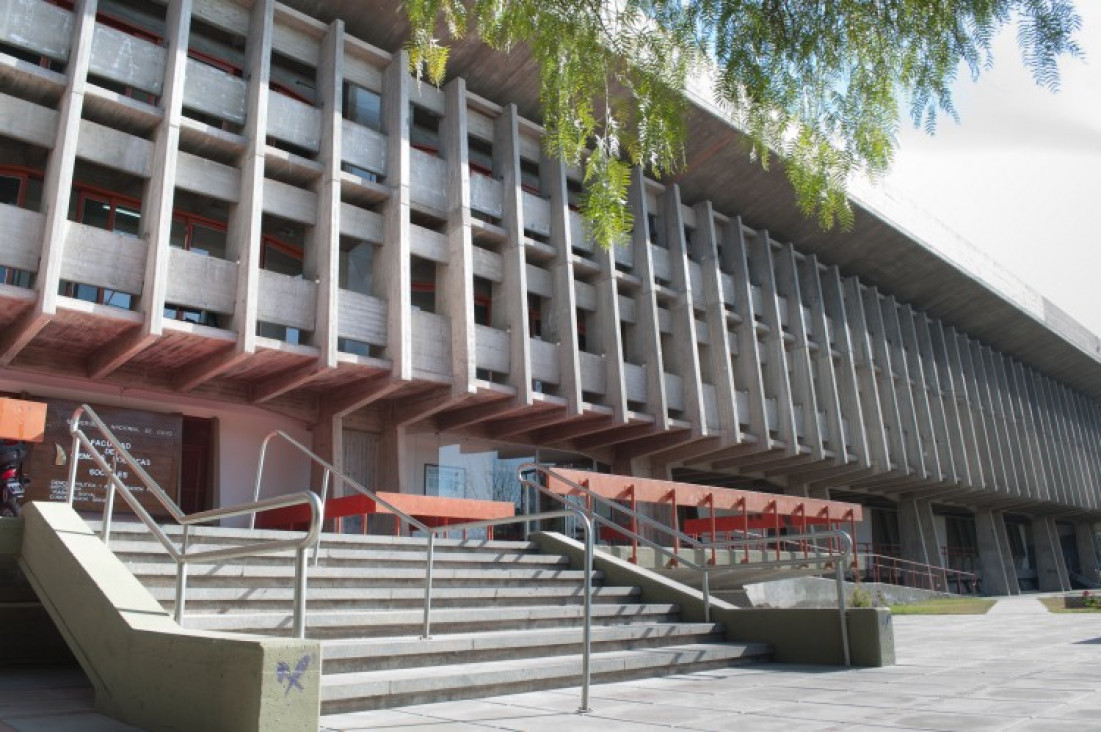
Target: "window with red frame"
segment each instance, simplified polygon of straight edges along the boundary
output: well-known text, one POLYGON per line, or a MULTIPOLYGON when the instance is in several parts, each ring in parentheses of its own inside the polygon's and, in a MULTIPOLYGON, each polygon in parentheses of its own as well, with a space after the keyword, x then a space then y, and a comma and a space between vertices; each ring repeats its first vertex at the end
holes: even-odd
POLYGON ((0 203, 36 211, 40 208, 42 184, 42 173, 35 169, 17 166, 0 166, 0 203))
MULTIPOLYGON (((78 184, 73 187, 77 197, 77 221, 84 224, 137 237, 140 232, 140 203, 138 199, 83 184, 78 184)), ((133 308, 134 298, 131 294, 103 287, 70 281, 61 281, 59 288, 60 294, 77 299, 129 310, 133 308)))
POLYGON ((410 265, 411 275, 411 304, 413 309, 432 313, 436 312, 436 266, 434 262, 412 255, 410 265))
POLYGON ((77 219, 80 223, 133 236, 139 236, 141 215, 140 210, 141 204, 138 199, 84 184, 77 184, 75 188, 77 195, 77 219))
POLYGON ((579 351, 587 352, 587 327, 586 320, 587 312, 579 308, 576 311, 576 327, 577 343, 579 351))
POLYGON ((492 282, 479 277, 474 277, 474 320, 475 324, 485 326, 491 326, 492 322, 492 282))
POLYGON ((170 240, 171 245, 200 254, 226 260, 227 227, 226 223, 183 211, 175 211, 173 217, 170 240))
POLYGON ((296 245, 282 241, 272 236, 264 236, 262 240, 260 267, 266 270, 294 277, 303 277, 303 261, 304 253, 302 248, 296 245))

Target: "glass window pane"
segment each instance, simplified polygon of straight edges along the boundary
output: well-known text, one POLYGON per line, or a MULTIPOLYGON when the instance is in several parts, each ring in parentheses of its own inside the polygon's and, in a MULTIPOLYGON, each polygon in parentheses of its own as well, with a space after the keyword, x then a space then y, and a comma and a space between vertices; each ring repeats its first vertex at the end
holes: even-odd
POLYGON ((14 176, 4 175, 0 175, 0 203, 11 205, 18 205, 20 191, 22 184, 22 178, 14 176))
POLYGON ((187 226, 184 221, 174 218, 171 223, 170 240, 170 246, 181 248, 186 248, 186 242, 187 226))
POLYGON ((120 233, 132 236, 139 236, 140 232, 140 212, 132 208, 119 205, 115 208, 114 226, 114 230, 120 233))
POLYGON ((342 248, 340 255, 340 288, 366 295, 371 295, 371 276, 374 246, 365 242, 355 242, 348 249, 342 248))
POLYGON ((74 289, 73 296, 74 298, 90 302, 98 302, 100 293, 99 288, 87 284, 76 283, 74 289))
POLYGON ((302 268, 302 260, 285 251, 270 244, 265 244, 264 251, 264 263, 263 268, 269 271, 275 272, 291 276, 301 276, 303 271, 302 268))
POLYGON ((83 201, 81 216, 81 223, 103 229, 108 229, 110 221, 110 204, 87 196, 83 201))
POLYGON ((381 129, 381 100, 378 94, 357 85, 349 83, 346 85, 347 93, 345 103, 345 112, 347 119, 361 125, 368 127, 377 131, 381 129))
POLYGON ((132 301, 132 296, 128 293, 108 289, 104 291, 103 304, 128 310, 131 309, 132 301))
POLYGON ((201 224, 195 223, 192 228, 191 250, 197 253, 207 255, 221 259, 226 259, 226 232, 201 224))
POLYGON ((25 193, 23 206, 30 210, 41 211, 42 189, 43 183, 41 179, 30 177, 25 181, 25 193))

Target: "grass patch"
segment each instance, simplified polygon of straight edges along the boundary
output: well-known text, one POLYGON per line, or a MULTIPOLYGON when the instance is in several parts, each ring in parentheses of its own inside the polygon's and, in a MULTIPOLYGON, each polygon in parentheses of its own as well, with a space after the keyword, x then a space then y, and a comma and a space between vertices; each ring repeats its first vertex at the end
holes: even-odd
POLYGON ((1043 597, 1037 599, 1046 607, 1049 612, 1058 613, 1101 613, 1101 607, 1074 607, 1070 608, 1066 607, 1066 598, 1062 597, 1043 597))
POLYGON ((995 604, 996 600, 981 598, 961 597, 929 600, 915 603, 894 605, 890 606, 892 613, 898 615, 972 615, 985 614, 995 604))

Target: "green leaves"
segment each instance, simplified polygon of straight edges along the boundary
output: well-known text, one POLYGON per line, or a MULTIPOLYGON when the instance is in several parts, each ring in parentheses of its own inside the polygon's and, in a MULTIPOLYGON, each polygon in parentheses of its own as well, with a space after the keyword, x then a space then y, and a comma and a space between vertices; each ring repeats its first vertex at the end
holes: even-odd
POLYGON ((619 0, 404 0, 413 31, 407 46, 413 72, 437 85, 445 78, 448 53, 437 32, 459 39, 473 26, 483 41, 504 51, 525 43, 539 64, 546 153, 573 166, 584 163, 586 192, 581 206, 594 241, 605 248, 623 240, 632 227, 627 198, 630 165, 642 166, 657 179, 677 172, 684 164, 687 79, 707 72, 713 79, 714 101, 749 140, 751 157, 767 168, 771 154, 781 158, 802 212, 826 227, 851 225, 853 215, 845 195, 845 182, 858 171, 874 177, 888 170, 894 152, 900 105, 906 100, 912 122, 933 133, 939 112, 956 117, 949 88, 961 66, 977 77, 991 62, 991 42, 1001 28, 1015 21, 1023 59, 1039 85, 1056 89, 1059 57, 1081 55, 1073 36, 1081 24, 1071 0, 832 0, 619 0))

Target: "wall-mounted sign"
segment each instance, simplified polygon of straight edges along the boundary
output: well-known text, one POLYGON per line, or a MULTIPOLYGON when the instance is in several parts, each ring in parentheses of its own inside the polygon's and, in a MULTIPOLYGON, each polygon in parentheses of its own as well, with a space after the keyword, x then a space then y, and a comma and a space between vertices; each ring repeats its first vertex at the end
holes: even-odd
MULTIPOLYGON (((182 415, 159 413, 97 405, 91 407, 112 431, 119 442, 174 501, 178 501, 178 479, 180 471, 182 440, 182 415)), ((69 466, 72 444, 68 421, 79 404, 72 401, 57 399, 38 399, 47 403, 45 438, 43 442, 33 445, 25 465, 25 472, 32 480, 27 492, 28 500, 67 500, 69 466)), ((84 451, 78 470, 74 506, 77 510, 102 511, 106 493, 106 479, 102 471, 84 451)), ((161 516, 168 514, 159 501, 149 494, 129 466, 119 461, 116 472, 150 514, 161 516)), ((81 422, 88 437, 110 463, 114 455, 114 448, 86 419, 81 422)), ((116 495, 116 511, 129 511, 121 497, 116 495)))

